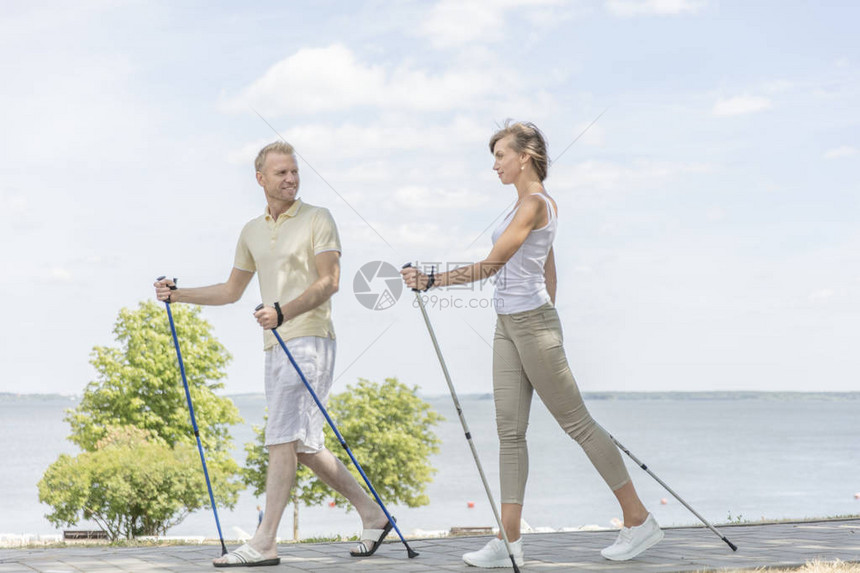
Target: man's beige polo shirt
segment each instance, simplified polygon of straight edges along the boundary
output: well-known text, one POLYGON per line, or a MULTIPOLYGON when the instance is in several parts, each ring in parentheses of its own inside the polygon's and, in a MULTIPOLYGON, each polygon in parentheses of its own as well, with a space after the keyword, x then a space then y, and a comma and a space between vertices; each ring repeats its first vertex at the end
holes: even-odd
MULTIPOLYGON (((242 271, 257 272, 263 303, 271 307, 277 300, 282 306, 301 295, 319 277, 315 263, 315 255, 328 251, 341 252, 341 246, 335 222, 327 209, 304 203, 299 199, 275 221, 269 214, 267 208, 264 214, 248 222, 241 232, 236 251, 234 267, 242 271)), ((319 306, 284 323, 277 331, 286 340, 304 336, 335 337, 331 316, 331 301, 327 300, 319 306)), ((263 347, 267 350, 278 343, 272 333, 265 330, 263 347)))

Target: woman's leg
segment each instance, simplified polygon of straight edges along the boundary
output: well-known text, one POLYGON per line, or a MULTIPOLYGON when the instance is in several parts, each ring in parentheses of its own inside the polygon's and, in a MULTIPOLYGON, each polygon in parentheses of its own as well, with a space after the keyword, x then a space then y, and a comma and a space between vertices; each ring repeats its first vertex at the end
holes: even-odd
POLYGON ((625 526, 630 527, 642 524, 648 514, 636 492, 619 451, 605 430, 594 421, 584 403, 566 358, 560 322, 554 307, 543 307, 532 312, 509 330, 521 358, 525 374, 544 403, 566 433, 579 443, 594 466, 614 493, 622 508, 625 526))
MULTIPOLYGON (((501 505, 501 517, 502 525, 510 543, 516 541, 521 538, 521 522, 523 505, 516 503, 503 503, 501 505)), ((497 535, 501 539, 501 532, 497 535)))
POLYGON ((500 442, 501 526, 510 544, 506 546, 498 538, 494 538, 478 551, 463 554, 463 560, 469 565, 481 568, 509 567, 511 556, 519 567, 523 565, 523 552, 520 528, 523 498, 528 471, 528 455, 525 438, 532 393, 532 388, 525 377, 516 349, 506 334, 499 319, 494 339, 493 377, 497 430, 500 442))
POLYGON ((627 527, 633 527, 641 525, 647 518, 649 513, 640 500, 633 484, 632 479, 622 487, 613 491, 622 509, 624 526, 627 527))
POLYGON ((520 538, 520 526, 525 487, 528 475, 528 454, 526 437, 532 394, 532 387, 524 372, 517 349, 507 335, 501 320, 497 323, 493 351, 493 380, 497 430, 500 442, 501 520, 509 541, 514 542, 520 538))

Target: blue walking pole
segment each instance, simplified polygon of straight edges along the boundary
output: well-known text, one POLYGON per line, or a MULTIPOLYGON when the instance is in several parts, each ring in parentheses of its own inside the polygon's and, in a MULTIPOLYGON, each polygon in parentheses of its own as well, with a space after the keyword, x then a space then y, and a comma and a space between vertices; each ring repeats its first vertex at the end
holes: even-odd
MULTIPOLYGON (((410 547, 398 527, 395 520, 392 517, 344 439, 314 390, 307 380, 305 376, 275 327, 271 330, 283 350, 300 377, 303 383, 309 392, 330 426, 339 442, 346 452, 356 468, 359 472, 370 491, 385 514, 389 522, 394 528, 407 550, 409 559, 420 555, 410 547)), ((261 304, 256 307, 255 311, 261 310, 265 306, 261 304)))
MULTIPOLYGON (((178 339, 170 306, 170 301, 166 299, 165 304, 178 361, 179 366, 189 410, 194 434, 196 438, 197 445, 201 460, 211 505, 213 510, 223 555, 227 554, 227 550, 225 545, 213 492, 208 472, 204 453, 195 416, 182 358, 178 339)), ((174 278, 174 286, 169 287, 172 290, 176 290, 175 282, 178 280, 174 278)), ((166 277, 162 276, 155 280, 161 280, 166 277)))

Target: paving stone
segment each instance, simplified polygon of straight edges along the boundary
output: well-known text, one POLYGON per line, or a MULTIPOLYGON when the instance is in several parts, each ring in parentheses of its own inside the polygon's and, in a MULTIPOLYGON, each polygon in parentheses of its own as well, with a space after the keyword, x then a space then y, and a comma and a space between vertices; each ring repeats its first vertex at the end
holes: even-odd
MULTIPOLYGON (((523 570, 546 572, 579 571, 609 573, 665 573, 719 571, 768 566, 797 566, 814 559, 851 561, 860 562, 860 519, 812 522, 722 526, 720 530, 740 548, 737 554, 709 530, 704 528, 668 528, 663 542, 634 560, 627 562, 609 562, 600 557, 599 550, 613 542, 616 536, 615 531, 544 533, 524 536, 526 560, 523 570)), ((73 547, 38 549, 0 549, 0 573, 107 573, 182 573, 198 571, 216 571, 210 562, 221 554, 218 545, 171 546, 160 547, 115 548, 111 547, 73 547)), ((451 538, 415 539, 408 542, 421 555, 410 560, 400 542, 386 543, 373 557, 362 559, 351 558, 348 553, 353 544, 348 542, 309 544, 283 544, 278 548, 282 563, 278 566, 264 569, 273 573, 329 573, 345 571, 391 573, 420 573, 432 571, 475 573, 475 569, 464 565, 461 557, 464 552, 479 549, 491 538, 484 536, 451 538)))

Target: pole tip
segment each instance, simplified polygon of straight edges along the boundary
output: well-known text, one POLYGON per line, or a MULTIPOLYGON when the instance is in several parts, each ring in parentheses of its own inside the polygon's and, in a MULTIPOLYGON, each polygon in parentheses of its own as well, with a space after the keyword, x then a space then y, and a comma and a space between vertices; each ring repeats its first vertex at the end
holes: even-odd
POLYGON ((418 552, 414 551, 411 547, 407 546, 408 557, 411 559, 416 557, 420 554, 418 552))
POLYGON ((730 541, 727 538, 723 537, 723 540, 728 544, 731 549, 735 552, 738 550, 737 546, 736 546, 730 541))

